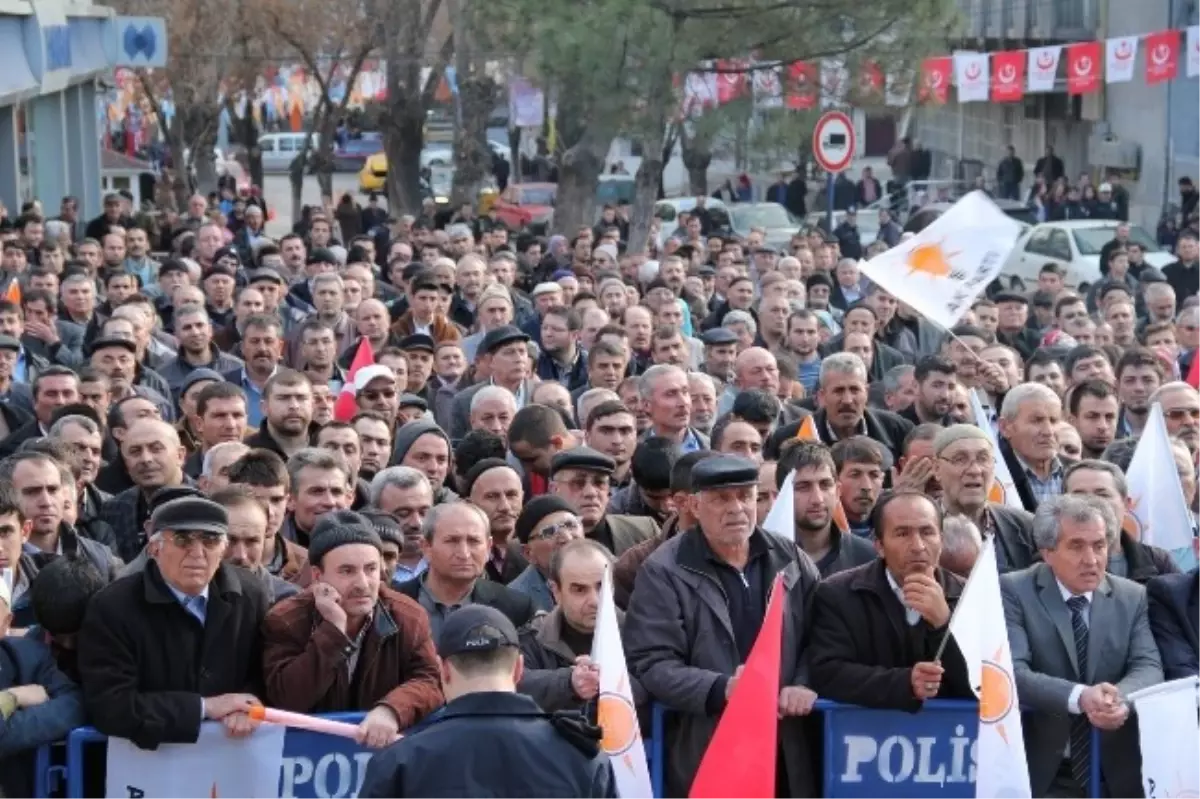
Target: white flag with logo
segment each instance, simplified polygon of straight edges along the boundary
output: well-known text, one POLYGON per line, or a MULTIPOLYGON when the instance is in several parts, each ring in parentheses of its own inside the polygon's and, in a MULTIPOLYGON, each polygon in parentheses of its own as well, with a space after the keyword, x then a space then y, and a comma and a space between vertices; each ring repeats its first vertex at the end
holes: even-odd
POLYGON ((794 523, 794 483, 795 471, 791 470, 781 485, 778 495, 761 525, 764 530, 785 540, 791 542, 795 540, 794 523))
POLYGON ((990 57, 988 53, 958 52, 953 54, 957 91, 957 98, 960 103, 988 101, 990 93, 990 82, 989 75, 990 57))
POLYGON ((1005 214, 982 191, 973 191, 964 197, 916 236, 859 265, 863 274, 930 321, 946 329, 953 327, 990 282, 998 276, 1020 232, 1020 224, 1005 214))
POLYGON ((235 739, 228 736, 222 724, 208 721, 202 725, 196 744, 166 744, 153 751, 143 750, 122 738, 109 738, 107 748, 106 797, 138 796, 186 799, 190 797, 278 797, 286 728, 278 725, 261 725, 247 738, 235 739))
POLYGON ((1200 76, 1200 25, 1191 25, 1186 30, 1186 53, 1185 57, 1186 67, 1186 76, 1190 78, 1200 76))
POLYGON ((1191 676, 1148 687, 1129 695, 1127 699, 1136 708, 1142 759, 1142 774, 1145 796, 1157 799, 1171 799, 1200 796, 1200 772, 1196 765, 1196 754, 1200 749, 1200 725, 1198 721, 1197 706, 1200 699, 1200 678, 1191 676))
POLYGON ((1048 46, 1032 48, 1027 51, 1027 92, 1052 92, 1055 87, 1062 49, 1061 45, 1048 46))
POLYGON ((653 795, 644 747, 628 674, 613 595, 611 567, 604 574, 591 655, 592 660, 599 670, 598 721, 603 731, 601 746, 611 759, 616 781, 616 794, 623 799, 647 799, 653 795))
POLYGON ((971 685, 979 700, 980 719, 976 755, 976 797, 1032 797, 1027 765, 1019 701, 1006 625, 993 537, 989 537, 984 543, 950 621, 950 630, 965 661, 971 685))
POLYGON ((1110 84, 1132 81, 1134 74, 1134 69, 1139 40, 1137 35, 1111 38, 1106 41, 1106 83, 1110 84))
POLYGON ((1197 564, 1193 547, 1193 521, 1185 500, 1173 450, 1160 403, 1155 403, 1152 407, 1145 427, 1126 473, 1131 511, 1125 520, 1126 528, 1135 539, 1170 551, 1177 565, 1184 571, 1197 564))
POLYGON ((993 481, 988 490, 988 501, 1023 510, 1023 504, 1019 496, 1007 464, 1001 453, 995 431, 981 400, 979 389, 974 389, 970 394, 975 424, 987 434, 991 444, 994 462, 993 481))

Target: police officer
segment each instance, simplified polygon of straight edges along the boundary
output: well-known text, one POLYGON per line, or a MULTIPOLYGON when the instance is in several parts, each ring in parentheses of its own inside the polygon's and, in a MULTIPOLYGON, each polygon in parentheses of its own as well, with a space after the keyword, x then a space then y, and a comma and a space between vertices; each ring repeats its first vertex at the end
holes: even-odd
POLYGON ((437 641, 446 706, 369 762, 359 797, 481 796, 508 797, 543 796, 586 797, 616 797, 615 782, 609 758, 600 752, 601 730, 575 714, 546 715, 531 698, 515 692, 523 671, 517 630, 503 613, 484 605, 468 605, 448 615, 437 641))

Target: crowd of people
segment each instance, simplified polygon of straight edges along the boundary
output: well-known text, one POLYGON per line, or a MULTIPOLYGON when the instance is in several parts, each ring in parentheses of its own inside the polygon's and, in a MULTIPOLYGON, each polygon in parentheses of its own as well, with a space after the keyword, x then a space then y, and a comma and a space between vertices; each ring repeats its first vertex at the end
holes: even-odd
MULTIPOLYGON (((378 749, 360 795, 614 795, 596 724, 600 671, 590 655, 605 575, 610 572, 634 698, 645 723, 652 702, 666 706, 665 791, 684 796, 762 625, 771 584, 781 574, 786 597, 779 716, 778 796, 821 796, 820 738, 811 716, 817 698, 915 712, 930 698, 973 698, 963 658, 945 630, 983 541, 993 540, 1002 579, 1034 794, 1084 796, 1092 751, 1078 735, 1103 730, 1102 784, 1113 795, 1142 795, 1135 720, 1124 697, 1141 687, 1198 672, 1196 556, 1150 547, 1124 519, 1131 504, 1125 473, 1155 404, 1162 407, 1188 509, 1196 511, 1200 392, 1185 380, 1200 342, 1196 235, 1180 234, 1176 262, 1159 274, 1119 240, 1104 254, 1108 277, 1081 295, 1049 264, 1029 295, 990 287, 947 333, 862 276, 837 235, 806 229, 779 253, 754 229, 744 239, 713 234, 702 203, 646 252, 628 251, 625 209, 606 208, 597 225, 542 238, 508 230, 489 215, 437 229, 424 217, 380 215, 373 226, 342 238, 337 217, 316 209, 288 235, 268 237, 255 202, 239 206, 245 223, 233 237, 197 196, 155 253, 123 197, 109 195, 97 220, 49 219, 35 203, 0 231, 4 276, 0 289, 0 631, 0 788, 30 796, 32 752, 84 723, 145 748, 195 741, 206 719, 247 736, 254 704, 307 713, 361 711, 358 742, 378 749), (761 527, 785 484, 795 504, 790 537, 761 527), (999 462, 1011 473, 1020 503, 993 501, 999 462)), ((868 257, 896 242, 863 243, 868 257)))

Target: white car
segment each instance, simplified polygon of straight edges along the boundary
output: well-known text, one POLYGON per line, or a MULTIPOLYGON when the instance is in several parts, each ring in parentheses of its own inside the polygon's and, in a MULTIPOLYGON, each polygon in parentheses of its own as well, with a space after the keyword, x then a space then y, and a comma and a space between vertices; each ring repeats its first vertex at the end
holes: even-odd
MULTIPOLYGON (((1020 235, 1004 267, 1003 274, 1018 277, 1030 284, 1036 283, 1041 268, 1048 263, 1055 263, 1065 268, 1067 275, 1065 282, 1073 287, 1082 282, 1094 283, 1102 277, 1099 260, 1102 248, 1115 237, 1116 228, 1121 223, 1115 220, 1073 220, 1041 223, 1030 228, 1020 235)), ((1153 236, 1140 226, 1130 225, 1129 241, 1142 245, 1145 263, 1160 269, 1176 260, 1174 256, 1160 249, 1153 236)))
MULTIPOLYGON (((678 215, 685 212, 689 213, 696 207, 695 196, 687 196, 660 200, 654 204, 653 215, 661 220, 661 226, 657 244, 661 247, 678 226, 678 215)), ((729 209, 721 199, 707 197, 705 205, 716 230, 729 229, 729 209)))
MULTIPOLYGON (((453 144, 447 142, 427 143, 420 157, 420 163, 422 168, 442 167, 453 166, 454 160, 453 144)), ((505 144, 491 140, 487 141, 490 151, 507 161, 510 157, 509 147, 505 144)))

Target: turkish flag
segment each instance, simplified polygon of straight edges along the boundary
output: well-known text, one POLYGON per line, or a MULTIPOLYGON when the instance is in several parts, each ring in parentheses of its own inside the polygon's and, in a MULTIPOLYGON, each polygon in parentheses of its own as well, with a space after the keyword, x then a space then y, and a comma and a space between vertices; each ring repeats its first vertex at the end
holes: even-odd
POLYGON ((784 595, 782 575, 776 575, 764 619, 751 652, 735 685, 700 764, 689 792, 690 799, 704 799, 734 796, 769 799, 776 796, 776 767, 784 595))
POLYGON ((1067 47, 1067 84, 1068 94, 1077 95, 1091 93, 1099 90, 1101 83, 1101 65, 1104 61, 1100 41, 1073 44, 1067 47))
POLYGON ((357 351, 347 372, 347 380, 342 386, 334 407, 334 420, 348 422, 356 415, 358 410, 356 401, 354 379, 359 369, 375 363, 373 349, 368 339, 363 336, 360 341, 357 351))
POLYGON ((1018 102, 1022 100, 1024 92, 1026 57, 1025 51, 1004 51, 992 54, 991 81, 991 98, 993 102, 1018 102))
POLYGON ((927 58, 922 62, 918 97, 919 102, 933 102, 941 104, 947 103, 952 71, 952 57, 941 57, 927 58))
POLYGON ((722 105, 733 100, 737 99, 746 93, 747 81, 747 73, 743 71, 723 71, 727 70, 744 70, 748 64, 746 59, 717 60, 717 99, 718 105, 722 105))
POLYGON ((1145 41, 1145 79, 1148 86, 1174 79, 1178 73, 1180 46, 1180 35, 1178 30, 1166 30, 1146 36, 1145 41))
POLYGON ((815 64, 803 62, 794 62, 788 68, 785 107, 792 110, 809 110, 816 107, 819 98, 820 80, 819 67, 815 64))

